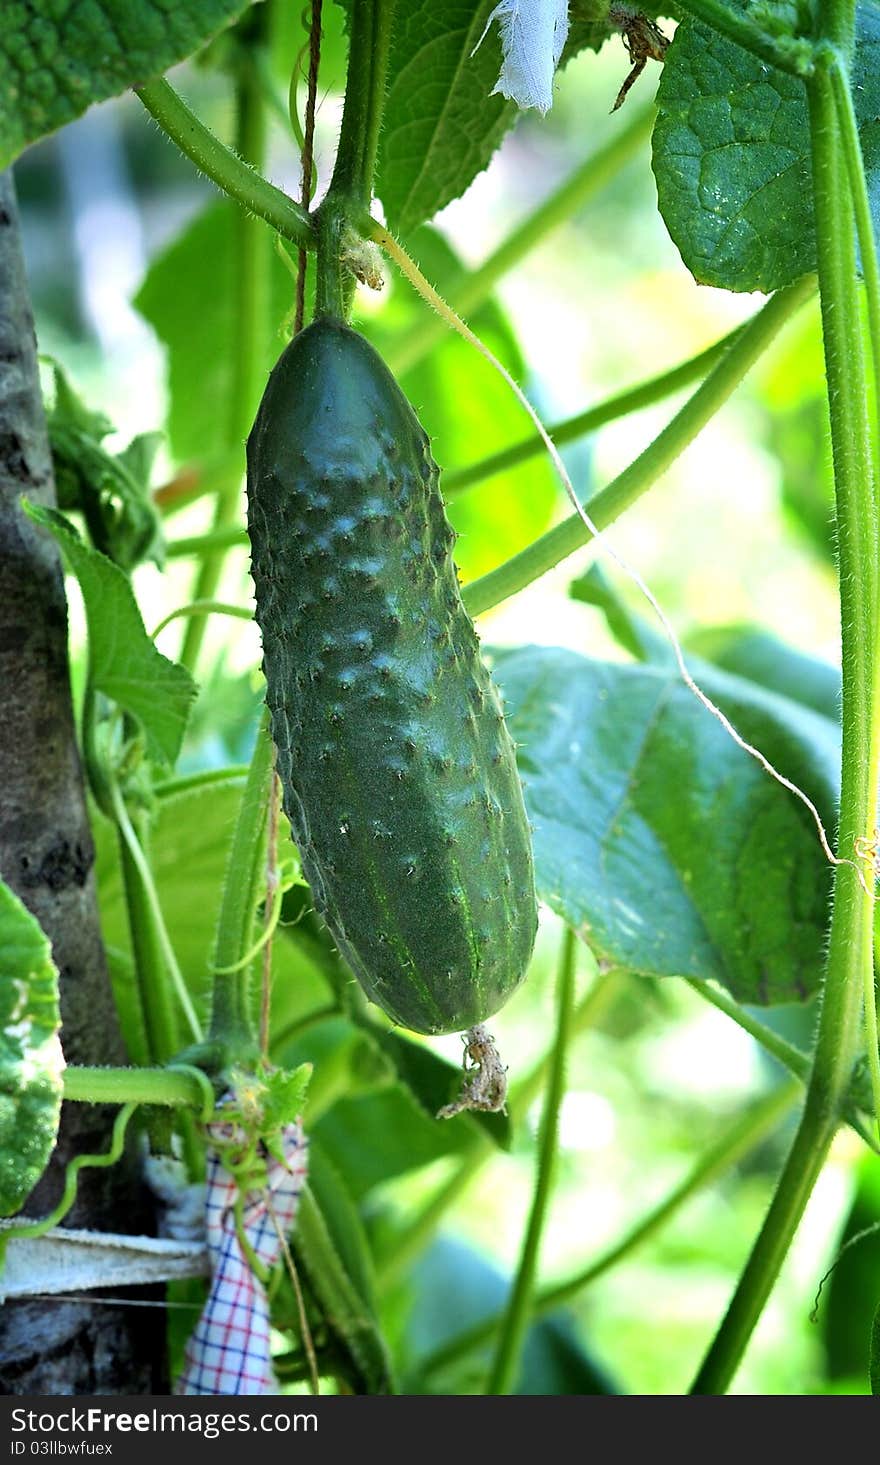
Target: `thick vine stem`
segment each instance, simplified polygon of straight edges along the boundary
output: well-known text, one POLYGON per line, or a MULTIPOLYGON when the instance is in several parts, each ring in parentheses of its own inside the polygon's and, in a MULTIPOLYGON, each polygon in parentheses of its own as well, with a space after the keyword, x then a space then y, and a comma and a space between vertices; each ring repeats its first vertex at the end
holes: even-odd
POLYGON ((64 1100, 91 1104, 102 1103, 131 1103, 190 1108, 198 1112, 204 1108, 205 1091, 194 1071, 173 1068, 131 1068, 79 1066, 69 1065, 63 1072, 64 1100))
POLYGON ((313 224, 308 213, 216 138, 191 110, 165 79, 161 78, 135 88, 136 94, 163 131, 197 167, 223 191, 299 247, 313 250, 316 246, 313 224))
POLYGON ((353 0, 348 70, 340 138, 332 177, 325 200, 315 214, 318 252, 315 313, 345 320, 349 317, 354 288, 354 276, 343 262, 345 226, 370 210, 379 134, 384 106, 386 78, 391 29, 396 0, 353 0))
MULTIPOLYGON (((876 818, 880 730, 876 658, 877 587, 876 536, 866 375, 861 335, 853 221, 831 76, 821 67, 808 84, 819 273, 836 491, 843 662, 841 811, 838 848, 846 855, 859 839, 871 838, 876 818)), ((693 1385, 692 1393, 723 1393, 730 1383, 771 1290, 824 1162, 844 1109, 860 1038, 861 998, 866 985, 866 964, 872 964, 873 902, 849 863, 836 867, 826 975, 813 1064, 803 1115, 766 1219, 721 1326, 693 1385)), ((820 8, 821 37, 849 54, 854 32, 854 0, 826 0, 820 8)))

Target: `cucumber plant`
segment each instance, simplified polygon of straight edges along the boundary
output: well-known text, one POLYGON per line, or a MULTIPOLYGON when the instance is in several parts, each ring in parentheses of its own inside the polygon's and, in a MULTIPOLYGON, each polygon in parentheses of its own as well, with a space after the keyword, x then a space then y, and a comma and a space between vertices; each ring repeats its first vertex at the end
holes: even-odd
MULTIPOLYGON (((0 470, 22 526, 80 583, 86 646, 77 663, 79 753, 89 788, 106 954, 130 1067, 98 1045, 89 1064, 60 1059, 58 971, 32 895, 36 878, 0 830, 0 1130, 4 1250, 65 1220, 83 1172, 119 1161, 133 1124, 149 1148, 199 1179, 222 1106, 244 1134, 238 1211, 295 1120, 309 1133, 310 1176, 283 1261, 268 1280, 279 1385, 363 1392, 604 1393, 637 1386, 622 1354, 600 1368, 562 1310, 673 1218, 692 1195, 773 1138, 782 1157, 768 1207, 715 1335, 692 1343, 693 1393, 722 1393, 733 1385, 836 1136, 844 1128, 870 1167, 880 1152, 880 1073, 874 979, 880 693, 878 674, 880 432, 880 170, 880 5, 869 0, 670 0, 633 9, 598 0, 493 5, 489 0, 313 0, 302 15, 285 0, 189 0, 163 13, 104 0, 81 23, 37 2, 8 23, 0 82, 0 164, 102 100, 131 88, 164 135, 221 192, 154 260, 134 302, 168 349, 167 482, 153 490, 155 435, 110 450, 111 421, 81 399, 66 361, 45 378, 57 498, 17 468, 27 446, 14 431, 0 433, 0 470), (821 355, 810 378, 810 467, 821 411, 830 425, 842 674, 760 632, 708 626, 681 652, 596 566, 571 585, 572 601, 599 609, 620 655, 606 662, 565 646, 481 646, 473 622, 538 581, 635 507, 716 415, 791 321, 808 356, 811 301, 821 316, 821 355), (714 346, 545 430, 522 393, 527 367, 494 287, 648 148, 662 218, 683 265, 700 285, 769 297, 714 346), (608 1036, 625 1065, 626 1036, 691 1000, 721 1013, 774 1057, 774 1078, 710 1143, 669 1197, 563 1279, 541 1283, 539 1262, 553 1204, 567 1076, 581 1029, 608 1036), (467 191, 522 115, 538 138, 576 82, 612 112, 607 141, 532 209, 482 264, 468 271, 430 220, 467 191), (450 1259, 437 1232, 450 1215, 479 1232, 486 1216, 461 1196, 527 1136, 526 1114, 541 1100, 532 1195, 509 1285, 462 1246, 450 1259), (686 389, 691 393, 642 451, 583 504, 558 456, 562 446, 686 389), (104 1149, 55 1147, 61 1101, 116 1106, 104 1149), (248 674, 232 676, 216 653, 222 616, 257 623, 260 637, 235 644, 248 674), (316 143, 318 99, 333 92, 342 103, 331 168, 316 143), (228 143, 203 120, 220 93, 235 115, 228 143), (195 111, 163 74, 191 57, 195 111), (52 1209, 37 1184, 48 1164, 65 1172, 52 1209), (427 1337, 438 1275, 450 1326, 427 1337), (578 512, 556 514, 554 470, 560 467, 578 512), (302 179, 298 197, 268 180, 277 160, 302 179), (793 1041, 775 1007, 809 1003, 793 1041), (555 996, 546 1003, 547 948, 560 935, 555 996), (462 1033, 462 1062, 423 1039, 462 1033), (180 604, 179 568, 193 561, 191 594, 180 604), (414 1171, 442 1159, 435 1190, 414 1171)), ((793 511, 831 564, 814 488, 793 511)), ((877 1387, 876 1328, 864 1327, 862 1388, 877 1387)), ((644 221, 645 202, 620 189, 608 216, 624 210, 644 221)), ((9 748, 4 775, 13 785, 22 750, 9 748)), ((587 274, 590 237, 573 231, 587 274)), ((186 1340, 168 1326, 172 1361, 186 1340)))

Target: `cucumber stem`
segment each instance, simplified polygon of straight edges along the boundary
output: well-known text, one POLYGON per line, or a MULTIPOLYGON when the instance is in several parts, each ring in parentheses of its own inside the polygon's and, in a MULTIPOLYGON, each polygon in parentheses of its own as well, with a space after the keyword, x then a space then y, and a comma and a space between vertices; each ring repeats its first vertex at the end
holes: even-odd
POLYGON ((348 320, 354 291, 354 277, 342 262, 343 238, 348 225, 370 210, 380 127, 384 108, 387 67, 395 0, 353 0, 348 71, 339 143, 334 168, 327 195, 314 216, 317 229, 317 265, 315 315, 348 320))

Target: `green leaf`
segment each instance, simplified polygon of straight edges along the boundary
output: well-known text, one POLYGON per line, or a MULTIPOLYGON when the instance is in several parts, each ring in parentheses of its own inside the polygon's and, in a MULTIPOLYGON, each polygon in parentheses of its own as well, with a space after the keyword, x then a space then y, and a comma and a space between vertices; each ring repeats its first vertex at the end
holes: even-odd
MULTIPOLYGON (((430 1119, 435 1119, 439 1109, 459 1095, 462 1083, 462 1070, 441 1057, 424 1044, 415 1042, 395 1032, 376 1032, 376 1039, 391 1059, 397 1074, 430 1119)), ((507 1113, 493 1114, 470 1110, 442 1123, 470 1127, 476 1126, 501 1149, 508 1150, 511 1145, 511 1124, 507 1113)))
MULTIPOLYGON (((410 0, 396 9, 388 69, 388 91, 378 158, 377 192, 383 201, 390 226, 405 235, 460 196, 486 167, 518 114, 516 104, 493 92, 502 68, 500 26, 494 22, 486 29, 497 0, 410 0)), ((572 6, 572 22, 562 64, 586 47, 598 49, 612 30, 607 24, 608 0, 583 0, 572 6)))
MULTIPOLYGON (((226 199, 208 207, 153 261, 134 302, 167 348, 170 404, 167 426, 171 447, 177 459, 205 463, 225 460, 230 450, 225 425, 231 417, 231 397, 236 380, 233 365, 237 348, 234 335, 236 259, 234 224, 237 205, 226 199)), ((264 338, 266 345, 265 373, 252 374, 260 389, 248 406, 248 414, 255 414, 259 395, 273 360, 284 344, 280 328, 293 303, 294 283, 288 271, 273 249, 270 254, 264 338)), ((243 473, 244 451, 240 443, 237 450, 243 473)))
MULTIPOLYGON (((323 1312, 329 1329, 336 1335, 352 1359, 360 1376, 358 1393, 385 1394, 393 1392, 389 1358, 375 1315, 353 1280, 343 1260, 342 1251, 348 1249, 338 1247, 329 1220, 338 1220, 339 1205, 325 1214, 310 1184, 301 1195, 294 1239, 296 1251, 323 1312)), ((325 1187, 331 1180, 332 1169, 318 1166, 325 1187)), ((338 1194, 341 1181, 335 1175, 334 1182, 338 1194)))
MULTIPOLYGON (((680 22, 665 62, 658 94, 658 116, 654 132, 654 165, 661 215, 685 263, 699 282, 737 291, 774 291, 816 267, 816 251, 806 90, 802 79, 775 70, 702 24, 686 18, 680 22)), ((880 13, 874 3, 858 7, 858 33, 852 71, 852 84, 876 228, 880 231, 880 13)))
POLYGON ((871 1332, 869 1362, 869 1377, 872 1396, 880 1395, 880 1306, 878 1306, 874 1315, 871 1332))
POLYGON ((820 1323, 825 1352, 825 1372, 830 1380, 864 1376, 865 1344, 871 1337, 880 1290, 880 1235, 869 1231, 880 1223, 880 1177, 873 1157, 865 1157, 853 1172, 854 1194, 842 1228, 823 1271, 833 1265, 833 1269, 825 1281, 820 1304, 820 1323))
MULTIPOLYGON (((394 1076, 392 1066, 371 1034, 341 1014, 305 1023, 293 1036, 276 1044, 272 1049, 273 1057, 286 1066, 307 1063, 313 1065, 313 1074, 310 1082, 306 1118, 310 1129, 340 1099, 371 1091, 389 1084, 394 1076)), ((276 973, 273 998, 278 989, 276 973)))
MULTIPOLYGON (((505 695, 534 836, 538 895, 581 934, 599 958, 644 975, 701 977, 721 981, 740 1001, 765 1004, 807 997, 821 979, 830 874, 812 820, 803 805, 768 776, 700 705, 671 668, 596 663, 566 650, 529 647, 496 654, 496 674, 505 695)), ((837 727, 808 709, 706 665, 694 674, 742 735, 815 800, 827 829, 834 828, 838 750, 837 727)))
POLYGON ((60 1115, 64 1061, 59 1038, 60 1020, 57 970, 53 962, 50 943, 35 919, 6 885, 0 881, 0 1216, 10 1216, 19 1210, 44 1171, 55 1144, 60 1115))
POLYGON ((114 431, 113 424, 101 413, 88 408, 75 393, 58 362, 53 362, 55 393, 47 418, 59 507, 66 510, 82 510, 94 547, 127 571, 145 559, 151 559, 161 567, 164 559, 161 520, 150 495, 150 476, 162 435, 152 432, 135 437, 121 453, 114 455, 102 447, 103 439, 114 431))
POLYGON ((446 1155, 467 1153, 472 1147, 473 1131, 467 1126, 457 1127, 455 1121, 439 1121, 427 1115, 408 1087, 400 1083, 394 1083, 377 1091, 356 1097, 343 1097, 321 1118, 314 1131, 328 1155, 343 1175, 354 1196, 359 1199, 375 1186, 395 1177, 420 1168, 446 1155))
POLYGON ((260 1134, 272 1136, 280 1129, 293 1123, 301 1116, 311 1074, 311 1068, 305 1064, 293 1070, 275 1070, 264 1074, 261 1079, 261 1105, 264 1112, 260 1134))
POLYGON ((6 0, 0 32, 0 169, 9 165, 28 144, 81 115, 90 105, 164 73, 169 67, 187 57, 246 8, 243 0, 98 0, 76 4, 55 0, 6 0))
MULTIPOLYGON (((437 347, 413 369, 395 373, 431 440, 432 452, 441 469, 472 463, 477 443, 481 454, 506 446, 524 432, 528 420, 508 386, 471 345, 450 330, 437 347)), ((476 577, 526 546, 548 527, 558 494, 554 472, 544 457, 504 474, 502 493, 497 478, 450 499, 448 514, 459 536, 455 556, 464 581, 476 577)), ((357 324, 394 368, 395 343, 425 316, 426 306, 405 281, 396 285, 380 313, 360 319, 357 324)), ((463 264, 447 241, 435 229, 421 228, 407 246, 426 275, 443 295, 465 272, 463 264)), ((471 314, 472 327, 517 379, 523 380, 525 369, 518 343, 504 313, 491 299, 471 314)))
POLYGON ((760 627, 747 624, 736 624, 727 626, 701 628, 688 638, 688 648, 720 668, 809 707, 836 725, 840 719, 841 681, 839 670, 830 663, 802 652, 760 627))
MULTIPOLYGON (((438 1349, 486 1319, 502 1314, 510 1285, 501 1272, 477 1252, 460 1241, 441 1237, 417 1264, 406 1285, 411 1298, 400 1354, 406 1392, 467 1395, 482 1390, 495 1341, 491 1335, 484 1344, 422 1380, 419 1373, 420 1364, 438 1349)), ((556 1312, 532 1324, 527 1334, 515 1395, 608 1395, 618 1392, 604 1370, 579 1341, 566 1314, 556 1312)))
POLYGON ((188 672, 159 653, 146 631, 127 576, 100 552, 88 547, 59 512, 30 504, 24 504, 27 513, 37 523, 51 531, 59 545, 66 564, 79 580, 85 606, 88 631, 89 678, 92 686, 137 719, 145 734, 148 753, 154 760, 173 765, 180 749, 190 707, 198 692, 188 672))
POLYGON ((516 105, 491 92, 502 68, 499 29, 494 24, 475 53, 496 0, 413 0, 397 9, 389 59, 388 88, 377 175, 377 192, 382 199, 391 228, 405 235, 461 194, 486 166, 517 115, 516 105))

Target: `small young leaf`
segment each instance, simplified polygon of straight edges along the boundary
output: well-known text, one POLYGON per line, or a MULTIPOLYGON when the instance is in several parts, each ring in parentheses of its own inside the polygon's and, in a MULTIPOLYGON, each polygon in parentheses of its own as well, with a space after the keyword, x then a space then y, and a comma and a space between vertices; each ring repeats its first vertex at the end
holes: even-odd
POLYGON ((114 430, 111 422, 101 413, 89 409, 76 394, 58 362, 53 362, 55 397, 47 416, 59 508, 82 510, 94 547, 128 571, 146 558, 163 565, 163 542, 160 517, 150 497, 150 478, 154 459, 161 439, 159 433, 147 433, 134 438, 124 451, 114 456, 102 446, 103 439, 114 430))
MULTIPOLYGON (((661 214, 685 263, 699 282, 736 291, 774 291, 815 268, 816 256, 810 157, 810 135, 805 86, 800 78, 776 70, 702 24, 686 18, 680 22, 665 62, 658 95, 658 116, 654 132, 654 166, 661 214)), ((857 11, 857 39, 852 70, 853 97, 861 132, 876 229, 880 229, 880 17, 876 4, 862 2, 857 11)))
POLYGON ((263 1089, 261 1099, 264 1118, 262 1132, 271 1135, 281 1127, 294 1123, 301 1115, 311 1075, 311 1069, 308 1064, 304 1064, 292 1071, 276 1070, 263 1076, 263 1089))
POLYGON ((58 3, 54 0, 33 0, 5 5, 0 38, 0 168, 6 168, 28 144, 81 115, 88 106, 159 75, 188 56, 245 9, 245 0, 114 0, 94 0, 87 4, 58 3))
MULTIPOLYGON (((598 957, 638 973, 657 976, 690 976, 718 980, 743 1002, 766 1004, 803 998, 815 991, 821 978, 830 873, 807 809, 763 771, 699 704, 672 669, 654 665, 604 664, 561 649, 529 647, 496 654, 495 674, 504 692, 532 823, 539 895, 586 939, 598 957)), ((741 734, 813 798, 828 829, 834 827, 839 734, 835 724, 800 705, 703 664, 693 672, 741 734)))
POLYGON ((25 509, 33 521, 52 531, 68 567, 78 578, 85 606, 88 630, 89 677, 94 690, 105 695, 137 719, 145 734, 149 756, 160 762, 173 765, 179 752, 190 707, 197 690, 187 670, 160 654, 147 634, 127 576, 110 560, 85 544, 62 515, 53 510, 26 503, 25 509))
POLYGON ((57 970, 52 959, 51 946, 36 920, 4 883, 0 882, 0 1216, 10 1216, 19 1210, 46 1167, 56 1140, 60 1113, 64 1061, 59 1038, 60 1020, 57 970))

